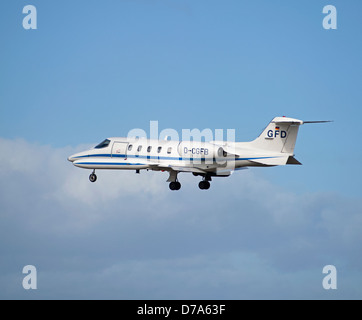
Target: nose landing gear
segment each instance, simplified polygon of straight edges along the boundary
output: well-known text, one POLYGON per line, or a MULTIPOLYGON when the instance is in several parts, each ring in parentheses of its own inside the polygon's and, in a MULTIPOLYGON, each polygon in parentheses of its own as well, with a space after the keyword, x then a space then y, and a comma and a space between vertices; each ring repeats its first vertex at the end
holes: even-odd
POLYGON ((92 174, 90 174, 89 178, 90 182, 94 183, 97 179, 97 175, 95 174, 95 170, 93 170, 92 174))

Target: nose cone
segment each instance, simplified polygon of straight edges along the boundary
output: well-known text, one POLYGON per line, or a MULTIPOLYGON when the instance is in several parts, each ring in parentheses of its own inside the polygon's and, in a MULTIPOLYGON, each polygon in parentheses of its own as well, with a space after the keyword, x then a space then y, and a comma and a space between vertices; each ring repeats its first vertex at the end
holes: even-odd
POLYGON ((89 151, 83 151, 85 152, 80 152, 72 155, 68 157, 68 161, 69 161, 73 163, 75 162, 73 161, 79 160, 81 158, 88 157, 89 155, 89 151))
POLYGON ((67 161, 74 162, 76 160, 74 156, 75 155, 72 155, 67 158, 69 160, 67 161))
POLYGON ((68 161, 73 162, 79 159, 80 156, 81 158, 82 154, 83 153, 78 153, 74 154, 68 157, 68 161))

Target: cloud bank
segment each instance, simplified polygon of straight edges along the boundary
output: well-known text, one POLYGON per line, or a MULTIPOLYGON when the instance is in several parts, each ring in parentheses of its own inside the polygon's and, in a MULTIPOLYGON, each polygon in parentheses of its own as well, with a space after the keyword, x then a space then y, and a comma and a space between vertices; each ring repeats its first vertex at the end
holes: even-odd
POLYGON ((197 186, 198 179, 188 174, 180 174, 182 189, 178 192, 170 192, 166 183, 167 173, 142 172, 98 171, 98 181, 93 184, 88 181, 89 171, 76 168, 66 160, 69 155, 85 148, 86 146, 59 148, 34 144, 23 140, 0 139, 0 250, 1 254, 0 271, 1 299, 8 299, 335 299, 362 299, 361 279, 362 209, 362 198, 348 198, 338 194, 324 193, 296 194, 269 181, 256 169, 242 171, 227 178, 214 179, 210 191, 200 191, 197 186), (22 288, 22 268, 30 263, 38 269, 38 290, 27 291, 22 288), (338 290, 327 291, 322 288, 323 266, 334 264, 338 271, 338 290))

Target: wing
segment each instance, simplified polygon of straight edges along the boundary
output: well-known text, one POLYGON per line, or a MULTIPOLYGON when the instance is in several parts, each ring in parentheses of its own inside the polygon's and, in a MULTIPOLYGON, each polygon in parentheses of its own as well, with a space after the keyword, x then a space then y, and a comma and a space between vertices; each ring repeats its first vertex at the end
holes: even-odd
POLYGON ((172 171, 183 172, 202 173, 207 173, 207 171, 201 169, 196 167, 186 166, 176 166, 172 165, 166 166, 158 164, 152 164, 149 166, 152 170, 159 171, 172 171))
POLYGON ((220 168, 218 167, 206 170, 200 168, 187 166, 176 166, 172 165, 168 166, 156 165, 151 165, 150 168, 151 170, 160 171, 166 171, 173 172, 171 171, 180 172, 190 172, 195 174, 196 175, 209 175, 213 177, 217 176, 218 177, 226 177, 230 176, 233 172, 234 171, 239 170, 243 170, 247 169, 246 167, 229 169, 231 168, 220 168))

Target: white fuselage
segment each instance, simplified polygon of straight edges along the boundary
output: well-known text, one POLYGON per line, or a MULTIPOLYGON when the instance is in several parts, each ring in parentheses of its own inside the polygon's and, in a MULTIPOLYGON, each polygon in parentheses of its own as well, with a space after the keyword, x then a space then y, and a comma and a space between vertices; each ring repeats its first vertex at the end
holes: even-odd
POLYGON ((230 168, 234 167, 234 170, 241 167, 258 165, 252 160, 270 158, 272 154, 256 154, 256 150, 246 148, 238 147, 233 144, 223 142, 216 144, 211 142, 207 143, 203 142, 190 142, 125 138, 108 138, 109 144, 100 148, 95 148, 75 154, 68 158, 77 167, 92 169, 113 169, 136 170, 144 169, 161 170, 167 170, 167 168, 180 167, 194 167, 206 171, 213 171, 218 168, 230 168), (233 152, 229 151, 233 148, 233 152))

